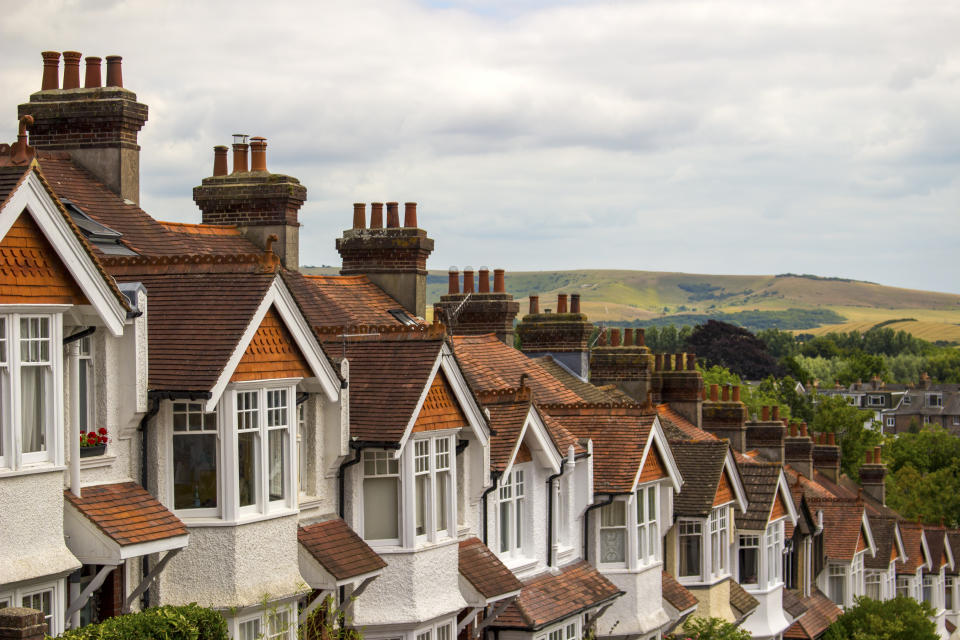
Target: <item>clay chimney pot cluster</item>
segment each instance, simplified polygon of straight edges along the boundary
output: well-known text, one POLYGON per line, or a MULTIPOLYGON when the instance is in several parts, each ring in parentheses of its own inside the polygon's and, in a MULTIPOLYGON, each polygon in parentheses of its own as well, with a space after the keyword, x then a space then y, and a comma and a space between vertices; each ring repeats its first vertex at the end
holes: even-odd
MULTIPOLYGON (((61 53, 53 51, 45 51, 41 53, 43 60, 43 72, 41 86, 42 91, 60 89, 59 64, 61 53)), ((64 62, 63 89, 80 89, 80 63, 82 56, 81 52, 67 51, 63 53, 64 62)), ((98 88, 102 86, 101 77, 101 58, 96 56, 87 56, 86 61, 84 88, 98 88)), ((106 86, 111 87, 122 87, 122 74, 121 70, 122 56, 106 56, 107 64, 107 79, 106 86)))
POLYGON ((490 291, 489 271, 488 267, 481 266, 478 271, 478 293, 489 293, 490 291))
POLYGON ((557 314, 563 313, 564 314, 568 313, 568 298, 567 294, 558 294, 557 305, 557 314))

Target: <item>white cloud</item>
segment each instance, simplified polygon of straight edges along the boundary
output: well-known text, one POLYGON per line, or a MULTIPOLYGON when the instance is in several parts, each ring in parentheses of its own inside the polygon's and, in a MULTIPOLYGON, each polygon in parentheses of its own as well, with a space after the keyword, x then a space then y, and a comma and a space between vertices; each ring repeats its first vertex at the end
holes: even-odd
POLYGON ((143 206, 159 218, 198 220, 189 190, 211 171, 213 144, 227 144, 235 131, 269 137, 268 167, 298 177, 310 190, 302 215, 304 262, 337 264, 333 240, 349 222, 352 201, 418 200, 421 223, 438 242, 430 265, 471 264, 525 268, 612 267, 736 273, 806 272, 852 277, 905 286, 960 292, 955 253, 960 241, 960 129, 955 112, 960 96, 960 45, 955 34, 960 8, 956 3, 879 0, 768 2, 757 0, 647 0, 640 2, 455 1, 245 2, 101 2, 13 4, 0 28, 5 69, 0 79, 0 117, 13 138, 16 105, 40 86, 40 50, 76 49, 90 55, 123 54, 125 82, 152 111, 141 136, 143 206))

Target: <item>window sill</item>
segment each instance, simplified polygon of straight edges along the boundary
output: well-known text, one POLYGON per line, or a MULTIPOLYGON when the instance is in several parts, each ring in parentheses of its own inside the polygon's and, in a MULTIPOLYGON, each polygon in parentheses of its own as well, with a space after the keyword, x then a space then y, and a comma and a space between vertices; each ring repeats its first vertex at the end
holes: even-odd
POLYGON ((104 455, 85 458, 80 458, 80 469, 87 469, 105 467, 112 465, 116 459, 116 455, 110 455, 104 454, 104 455))
POLYGON ((181 519, 188 528, 194 527, 199 528, 209 527, 213 528, 220 527, 235 527, 244 525, 298 514, 298 510, 294 509, 284 509, 264 514, 247 515, 235 520, 227 520, 217 517, 191 517, 180 512, 174 512, 174 515, 181 519))
POLYGON ((680 577, 676 579, 684 586, 703 587, 711 587, 727 579, 731 578, 731 574, 726 574, 712 577, 705 581, 698 578, 700 577, 680 577))
POLYGON ((520 556, 516 557, 506 557, 501 559, 505 566, 514 573, 521 573, 535 567, 538 561, 537 559, 524 556, 520 556))
POLYGON ((434 542, 422 542, 413 547, 404 547, 397 545, 388 545, 378 546, 375 542, 365 541, 376 553, 381 555, 390 554, 408 554, 443 547, 454 544, 459 544, 459 539, 447 537, 434 542))
POLYGON ((559 561, 568 559, 574 552, 575 548, 571 546, 558 546, 556 550, 556 560, 559 561))
POLYGON ((298 505, 300 510, 310 509, 322 506, 323 499, 318 496, 303 494, 298 495, 298 505))
POLYGON ((46 463, 39 463, 39 464, 27 466, 16 469, 4 468, 0 470, 0 478, 44 473, 48 473, 60 471, 61 472, 65 470, 67 466, 61 465, 57 465, 46 463))
POLYGON ((745 591, 751 594, 757 594, 761 595, 773 592, 784 587, 784 583, 781 581, 774 584, 761 587, 759 584, 749 585, 741 585, 745 591))

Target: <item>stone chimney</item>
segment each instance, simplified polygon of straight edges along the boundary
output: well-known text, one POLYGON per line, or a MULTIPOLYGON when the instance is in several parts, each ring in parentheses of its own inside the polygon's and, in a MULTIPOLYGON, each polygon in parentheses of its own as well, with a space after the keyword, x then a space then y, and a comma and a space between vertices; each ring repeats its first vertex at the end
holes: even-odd
POLYGON ((491 292, 490 281, 490 269, 481 266, 478 272, 477 290, 469 293, 466 288, 473 288, 472 269, 468 267, 464 269, 464 289, 460 292, 459 272, 455 265, 449 269, 448 280, 448 294, 441 296, 440 301, 434 304, 434 317, 443 322, 452 335, 477 335, 493 333, 508 346, 514 346, 514 321, 519 311, 519 302, 514 301, 513 296, 505 291, 505 274, 503 269, 493 269, 493 286, 491 292))
POLYGON ((530 357, 550 355, 581 377, 585 379, 589 377, 589 340, 594 327, 580 310, 579 294, 573 294, 569 312, 567 294, 559 294, 557 301, 557 313, 552 313, 547 309, 540 313, 538 296, 531 296, 531 306, 530 313, 523 317, 517 329, 521 344, 521 350, 530 357))
POLYGON ((602 345, 599 340, 590 352, 589 372, 591 382, 596 385, 614 384, 620 390, 641 404, 645 403, 651 390, 654 367, 654 356, 645 344, 645 334, 642 328, 635 331, 629 328, 624 330, 623 341, 619 339, 620 334, 618 329, 609 330, 610 340, 604 339, 602 345))
POLYGON ((808 478, 812 478, 814 468, 813 459, 813 442, 808 433, 806 423, 793 423, 790 428, 790 434, 786 437, 784 445, 784 462, 790 465, 801 474, 808 478))
POLYGON ((840 466, 841 456, 840 447, 836 445, 835 433, 819 433, 817 441, 813 449, 813 461, 814 469, 822 474, 835 483, 839 482, 840 476, 840 466))
POLYGON ((719 438, 727 438, 734 449, 741 452, 746 451, 746 425, 748 414, 746 407, 740 400, 740 386, 723 385, 722 394, 719 385, 713 384, 710 388, 708 401, 703 402, 701 411, 702 417, 702 424, 701 428, 715 435, 719 438))
POLYGON ((294 270, 299 267, 299 231, 298 212, 306 199, 307 189, 294 177, 268 172, 266 154, 267 140, 261 137, 251 138, 249 145, 245 134, 235 134, 233 148, 233 172, 227 173, 226 147, 220 146, 214 147, 213 175, 203 179, 201 185, 194 188, 193 199, 202 212, 202 223, 218 225, 235 225, 255 244, 266 251, 269 236, 275 235, 279 239, 270 246, 286 267, 294 270), (248 165, 248 149, 252 160, 248 165))
POLYGON ((405 205, 404 226, 400 227, 399 208, 398 202, 387 202, 387 227, 373 225, 368 229, 365 224, 365 204, 359 203, 354 205, 354 227, 344 231, 342 237, 336 240, 336 247, 342 258, 341 275, 365 275, 399 303, 407 311, 421 318, 425 317, 426 299, 427 259, 434 247, 434 240, 427 237, 427 232, 417 226, 417 203, 410 202, 405 205))
POLYGON ((760 455, 769 461, 784 462, 785 434, 786 428, 779 418, 779 405, 773 408, 764 406, 761 413, 761 417, 759 421, 755 419, 750 421, 746 425, 746 444, 747 450, 757 450, 760 455))
POLYGON ((60 52, 42 52, 44 63, 41 90, 31 95, 28 103, 18 105, 18 116, 30 115, 34 118, 29 130, 30 145, 37 149, 67 151, 73 161, 87 170, 122 198, 139 204, 139 156, 138 133, 147 120, 147 106, 137 102, 136 94, 123 87, 120 56, 107 56, 107 86, 101 86, 100 58, 91 56, 86 59, 85 86, 80 86, 80 52, 64 52, 64 76, 62 89, 58 79, 60 52))
POLYGON ((658 354, 659 359, 655 358, 655 369, 652 381, 653 398, 657 401, 670 404, 672 408, 697 427, 702 426, 702 405, 703 379, 696 367, 696 354, 676 353, 678 354, 658 354))
POLYGON ((873 451, 867 451, 865 455, 865 462, 860 468, 859 472, 861 485, 865 493, 885 506, 885 478, 887 474, 887 469, 886 464, 882 461, 881 446, 876 446, 873 451))

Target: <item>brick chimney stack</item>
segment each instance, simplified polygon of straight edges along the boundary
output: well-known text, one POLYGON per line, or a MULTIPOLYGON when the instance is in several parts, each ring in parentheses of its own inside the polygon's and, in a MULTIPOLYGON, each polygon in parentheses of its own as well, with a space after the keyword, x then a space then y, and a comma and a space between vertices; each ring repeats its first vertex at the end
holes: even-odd
POLYGON ((784 441, 784 461, 806 477, 812 478, 814 469, 813 456, 814 444, 807 431, 806 423, 794 424, 791 428, 790 434, 784 441))
POLYGON ((859 471, 860 479, 864 492, 885 506, 885 478, 887 474, 887 469, 886 465, 882 460, 882 447, 876 446, 873 451, 867 451, 865 463, 861 466, 859 471))
POLYGON ((296 178, 268 172, 266 156, 267 140, 262 137, 251 138, 249 145, 245 134, 233 134, 233 170, 228 175, 226 164, 226 147, 220 146, 214 147, 214 171, 212 176, 203 179, 201 185, 194 188, 193 199, 202 212, 202 223, 207 224, 235 225, 255 244, 265 250, 270 246, 287 268, 296 270, 299 266, 299 229, 298 212, 306 199, 307 191, 296 178), (278 241, 270 243, 267 239, 277 235, 278 241), (252 163, 248 164, 248 151, 252 151, 252 163))
POLYGON ((513 296, 505 291, 505 278, 503 269, 493 269, 493 290, 490 289, 490 270, 486 267, 479 267, 476 291, 474 291, 473 274, 472 268, 468 267, 464 268, 464 284, 462 294, 460 290, 458 274, 456 267, 451 267, 449 273, 448 293, 441 296, 440 301, 434 304, 434 317, 443 321, 451 335, 478 335, 493 333, 508 346, 514 346, 514 320, 520 309, 520 302, 514 301, 513 296))
POLYGON ((589 340, 594 328, 583 313, 567 311, 567 294, 559 294, 557 300, 557 313, 550 313, 548 308, 544 313, 539 313, 539 298, 531 295, 531 312, 523 317, 517 328, 521 344, 521 350, 530 357, 549 355, 578 375, 585 379, 589 376, 590 357, 589 340))
POLYGON ((746 425, 746 450, 756 450, 768 461, 783 462, 785 454, 785 445, 786 427, 779 418, 779 406, 763 406, 761 412, 761 419, 749 421, 746 425))
POLYGON ((654 363, 659 365, 652 378, 652 390, 655 401, 669 403, 672 408, 698 427, 702 426, 702 394, 704 387, 702 376, 696 368, 696 354, 676 353, 678 354, 661 354, 662 358, 654 363))
POLYGON ((60 53, 43 51, 43 73, 40 91, 32 94, 28 102, 18 106, 18 117, 31 114, 33 122, 29 129, 31 146, 43 150, 67 151, 74 162, 86 169, 118 195, 135 203, 139 203, 139 156, 138 133, 147 120, 148 110, 146 105, 137 102, 136 94, 122 87, 121 56, 107 56, 107 86, 100 86, 101 59, 92 55, 86 59, 85 86, 80 86, 80 62, 83 54, 76 52, 64 52, 64 76, 61 90, 58 79, 60 53))
MULTIPOLYGON (((434 247, 434 240, 428 237, 426 231, 416 226, 400 226, 399 202, 388 202, 386 227, 375 217, 383 211, 374 206, 370 228, 355 225, 336 240, 336 247, 342 258, 341 275, 365 275, 399 303, 406 310, 421 318, 425 316, 426 300, 427 259, 434 247)), ((418 225, 416 203, 405 203, 404 224, 418 225)))
POLYGON ((841 456, 840 447, 836 445, 835 433, 819 433, 816 443, 813 448, 813 459, 814 469, 823 474, 834 483, 839 482, 841 473, 840 468, 841 456))
POLYGON ((625 329, 622 344, 619 339, 619 330, 613 329, 610 336, 610 340, 598 341, 590 353, 590 381, 596 385, 614 384, 620 390, 631 397, 635 401, 641 404, 645 403, 651 388, 651 382, 654 369, 654 357, 649 348, 644 345, 644 329, 625 329))
POLYGON ((727 438, 735 450, 742 452, 746 450, 746 423, 748 415, 746 407, 740 400, 739 387, 734 387, 731 399, 731 388, 727 385, 723 385, 722 396, 718 385, 714 384, 710 387, 709 401, 703 402, 701 410, 702 422, 701 428, 713 434, 722 439, 727 438))

